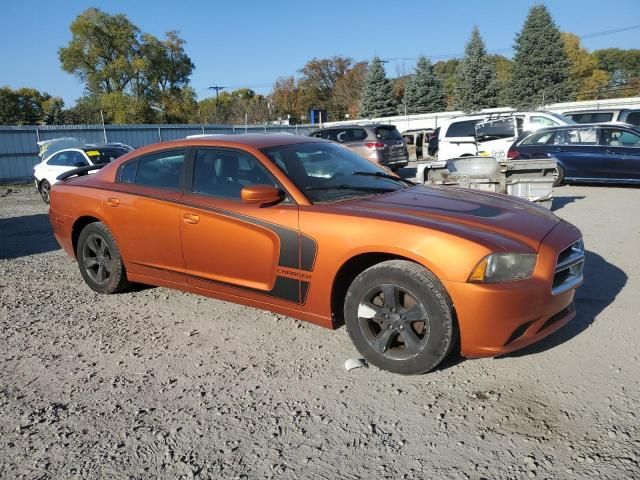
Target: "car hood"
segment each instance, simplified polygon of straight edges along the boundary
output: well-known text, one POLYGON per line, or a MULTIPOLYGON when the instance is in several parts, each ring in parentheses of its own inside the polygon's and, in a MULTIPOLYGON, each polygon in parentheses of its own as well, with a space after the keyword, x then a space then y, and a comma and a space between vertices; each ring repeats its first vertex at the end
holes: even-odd
POLYGON ((537 251, 543 239, 561 220, 548 210, 525 200, 501 194, 494 194, 449 187, 429 187, 421 185, 400 191, 350 202, 343 203, 339 208, 345 208, 353 213, 407 223, 417 223, 424 226, 441 230, 453 229, 457 235, 466 233, 470 239, 481 236, 507 250, 513 249, 513 241, 520 242, 537 251))

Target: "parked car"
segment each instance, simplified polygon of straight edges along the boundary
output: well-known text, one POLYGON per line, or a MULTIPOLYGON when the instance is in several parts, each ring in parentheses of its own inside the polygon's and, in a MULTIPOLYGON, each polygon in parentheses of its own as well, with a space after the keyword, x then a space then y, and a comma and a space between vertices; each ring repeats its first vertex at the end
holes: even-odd
POLYGON ((525 134, 513 144, 508 153, 509 159, 529 159, 553 157, 557 162, 557 176, 555 184, 581 182, 624 183, 640 183, 640 128, 627 124, 599 123, 601 124, 583 124, 542 129, 530 134, 525 134))
POLYGON ((49 203, 50 192, 51 186, 57 182, 57 177, 61 174, 79 167, 101 164, 107 163, 134 149, 121 143, 109 143, 107 144, 89 144, 72 148, 64 148, 60 150, 56 150, 48 149, 48 156, 41 162, 34 166, 34 177, 35 185, 45 203, 49 203))
MULTIPOLYGON (((438 365, 456 344, 464 356, 477 357, 504 354, 535 342, 561 327, 575 315, 574 292, 581 282, 584 251, 580 231, 555 215, 528 202, 495 194, 429 187, 405 181, 343 146, 317 138, 283 135, 231 135, 226 138, 180 140, 143 147, 104 166, 94 175, 75 176, 69 171, 51 189, 50 221, 57 241, 77 264, 86 283, 94 291, 107 294, 117 292, 133 282, 176 288, 297 317, 332 329, 344 324, 358 351, 372 364, 394 372, 412 374, 428 371, 438 365)), ((246 335, 246 348, 251 348, 251 312, 237 320, 239 335, 246 335)))
POLYGON ((631 124, 635 126, 640 126, 640 109, 594 109, 588 110, 580 110, 564 112, 563 115, 577 123, 592 123, 615 122, 621 122, 631 124))
POLYGON ((331 140, 342 144, 355 151, 367 159, 374 161, 394 171, 407 165, 409 160, 407 149, 402 137, 394 125, 370 124, 335 126, 324 128, 311 132, 309 136, 331 140))
POLYGON ((411 129, 405 131, 401 134, 406 146, 410 160, 420 160, 427 157, 428 155, 429 142, 434 135, 434 129, 430 128, 424 129, 411 129))
POLYGON ((571 120, 551 112, 533 111, 535 112, 509 112, 493 114, 480 114, 454 117, 443 122, 438 135, 437 158, 443 160, 468 156, 484 155, 499 158, 504 158, 509 147, 518 136, 524 132, 537 130, 544 127, 565 125, 573 123, 571 120), (476 138, 476 127, 486 122, 491 122, 510 118, 514 125, 508 136, 476 138))

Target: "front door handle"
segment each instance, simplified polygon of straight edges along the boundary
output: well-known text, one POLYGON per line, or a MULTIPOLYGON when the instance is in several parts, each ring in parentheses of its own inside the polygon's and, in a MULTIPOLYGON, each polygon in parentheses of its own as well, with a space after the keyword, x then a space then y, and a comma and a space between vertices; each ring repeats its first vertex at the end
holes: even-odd
POLYGON ((198 223, 200 218, 199 215, 193 214, 185 214, 183 218, 184 218, 184 222, 188 224, 196 224, 198 223))
POLYGON ((117 207, 120 203, 120 199, 118 198, 112 197, 107 199, 107 204, 112 207, 117 207))

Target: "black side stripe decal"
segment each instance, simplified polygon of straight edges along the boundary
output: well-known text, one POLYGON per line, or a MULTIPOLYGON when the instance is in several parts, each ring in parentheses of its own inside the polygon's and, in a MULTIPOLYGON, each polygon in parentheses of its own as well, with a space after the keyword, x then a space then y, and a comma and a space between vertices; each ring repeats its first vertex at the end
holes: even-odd
MULTIPOLYGON (((243 286, 227 282, 218 281, 203 277, 190 274, 184 274, 189 278, 196 280, 203 281, 217 285, 235 288, 272 297, 302 305, 306 304, 306 296, 309 286, 309 282, 301 281, 292 277, 277 276, 273 287, 270 291, 266 291, 250 287, 243 286)), ((157 270, 173 273, 181 273, 175 271, 136 262, 130 262, 140 266, 157 270)))

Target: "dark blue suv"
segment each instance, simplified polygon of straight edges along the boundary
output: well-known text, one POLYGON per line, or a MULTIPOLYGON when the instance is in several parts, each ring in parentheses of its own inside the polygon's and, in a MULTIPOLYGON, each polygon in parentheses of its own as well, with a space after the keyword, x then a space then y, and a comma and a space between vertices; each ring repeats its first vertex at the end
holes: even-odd
POLYGON ((584 124, 545 128, 523 134, 510 148, 507 155, 509 159, 529 159, 553 157, 558 161, 558 173, 555 185, 559 185, 564 182, 640 183, 640 128, 628 124, 600 123, 598 124, 584 124))

